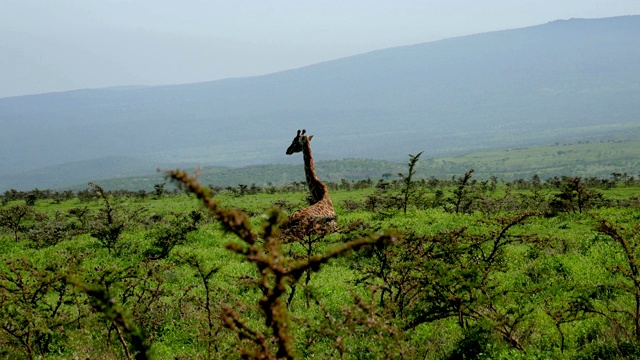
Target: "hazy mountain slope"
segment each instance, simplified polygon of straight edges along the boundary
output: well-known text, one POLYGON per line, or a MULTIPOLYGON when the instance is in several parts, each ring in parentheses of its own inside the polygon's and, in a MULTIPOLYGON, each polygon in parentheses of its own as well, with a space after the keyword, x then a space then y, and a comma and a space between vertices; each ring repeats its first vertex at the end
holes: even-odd
POLYGON ((51 166, 40 169, 27 171, 8 175, 4 174, 0 174, 0 192, 9 189, 24 190, 28 190, 36 188, 43 189, 55 189, 64 188, 80 183, 85 184, 90 181, 95 181, 100 179, 129 177, 139 175, 149 175, 155 172, 157 165, 148 161, 122 157, 110 157, 101 159, 73 162, 51 166))
POLYGON ((323 160, 360 157, 404 161, 407 154, 425 150, 425 156, 437 157, 477 149, 514 147, 553 142, 582 135, 581 129, 605 124, 640 121, 640 71, 640 15, 607 19, 558 21, 534 27, 496 32, 383 50, 266 76, 175 86, 97 89, 0 99, 0 167, 7 175, 52 164, 114 156, 135 157, 157 163, 184 161, 204 164, 239 165, 296 161, 284 155, 286 146, 298 128, 306 128, 315 135, 313 147, 316 157, 323 160))

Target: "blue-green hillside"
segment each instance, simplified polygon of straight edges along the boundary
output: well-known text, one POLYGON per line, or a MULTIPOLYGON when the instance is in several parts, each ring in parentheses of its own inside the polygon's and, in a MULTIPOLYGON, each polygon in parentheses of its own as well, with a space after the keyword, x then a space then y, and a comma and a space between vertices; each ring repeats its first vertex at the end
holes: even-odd
MULTIPOLYGON (((129 87, 84 90, 0 99, 0 174, 10 176, 55 165, 115 157, 134 158, 153 163, 152 168, 175 162, 204 165, 239 166, 298 162, 284 156, 284 147, 297 129, 305 128, 314 135, 314 152, 319 159, 364 158, 404 162, 407 154, 423 150, 433 158, 464 154, 472 151, 518 148, 582 141, 637 140, 640 109, 640 15, 601 19, 570 19, 526 28, 500 31, 382 50, 264 76, 171 86, 129 87)), ((113 177, 121 175, 114 166, 113 177)))

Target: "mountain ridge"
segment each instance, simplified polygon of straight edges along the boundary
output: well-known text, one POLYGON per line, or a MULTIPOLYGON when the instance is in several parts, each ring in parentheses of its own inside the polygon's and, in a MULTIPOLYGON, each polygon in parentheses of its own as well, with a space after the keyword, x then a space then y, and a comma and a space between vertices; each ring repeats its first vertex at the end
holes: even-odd
MULTIPOLYGON (((597 140, 608 140, 612 133, 598 135, 588 128, 640 121, 640 75, 636 70, 640 57, 640 15, 601 19, 562 20, 525 28, 498 31, 381 50, 266 75, 190 84, 81 90, 0 99, 0 167, 7 176, 56 164, 116 156, 142 159, 157 164, 185 162, 190 164, 239 166, 273 163, 292 164, 294 160, 283 155, 283 148, 297 129, 305 128, 314 135, 314 153, 319 159, 370 158, 403 162, 407 154, 421 149, 436 157, 466 153, 470 151, 551 144, 587 134, 597 140)), ((614 136, 627 136, 623 129, 614 136)))

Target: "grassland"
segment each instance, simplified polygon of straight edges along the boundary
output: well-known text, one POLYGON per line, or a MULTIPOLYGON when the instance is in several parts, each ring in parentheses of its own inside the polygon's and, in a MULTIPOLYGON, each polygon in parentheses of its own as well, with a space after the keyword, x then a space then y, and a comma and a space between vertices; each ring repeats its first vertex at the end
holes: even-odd
POLYGON ((424 176, 430 171, 436 174, 438 178, 449 177, 463 173, 467 169, 474 168, 479 177, 495 176, 506 181, 510 181, 520 178, 528 178, 535 173, 543 179, 556 176, 606 177, 615 172, 634 174, 640 169, 640 141, 620 141, 616 142, 561 144, 544 147, 520 148, 497 151, 475 153, 454 157, 438 159, 433 159, 423 164, 420 174, 424 176))
POLYGON ((222 189, 215 197, 221 208, 208 211, 193 194, 104 193, 97 188, 87 197, 35 198, 23 193, 3 196, 0 274, 0 352, 5 358, 165 358, 193 359, 255 357, 338 358, 407 358, 456 359, 460 358, 557 359, 627 358, 640 356, 637 257, 640 186, 635 182, 616 182, 566 178, 557 183, 469 181, 465 185, 459 180, 416 181, 406 215, 401 211, 398 182, 343 182, 331 185, 340 231, 329 234, 307 232, 297 239, 280 239, 272 244, 262 228, 276 218, 270 217, 275 203, 287 212, 306 206, 306 192, 290 187, 263 187, 243 195, 222 189), (276 285, 272 259, 285 268, 305 265, 309 243, 312 255, 322 256, 364 237, 373 244, 310 268, 310 276, 286 277, 286 291, 270 304, 281 311, 274 321, 262 305, 276 285), (244 226, 218 215, 241 216, 232 209, 240 209, 248 215, 246 224, 259 239, 251 246, 223 225, 244 226), (28 210, 13 233, 9 218, 21 209, 28 210), (287 325, 284 333, 276 333, 272 324, 281 320, 287 325), (278 353, 280 344, 291 342, 287 354, 278 353))
MULTIPOLYGON (((630 175, 637 175, 640 164, 640 141, 631 139, 611 141, 600 140, 589 142, 583 139, 571 144, 560 144, 545 146, 484 151, 475 151, 455 156, 440 158, 430 158, 429 153, 424 153, 423 159, 416 167, 417 177, 443 179, 462 174, 470 169, 475 169, 475 177, 479 179, 488 179, 493 176, 503 181, 512 181, 520 178, 527 179, 536 174, 543 179, 551 177, 572 176, 607 178, 613 173, 626 173, 630 175)), ((270 185, 281 186, 294 182, 304 182, 302 165, 271 164, 240 167, 232 167, 206 166, 202 168, 200 178, 203 183, 226 187, 242 184, 264 186, 270 185)), ((343 160, 316 161, 316 168, 325 181, 338 182, 345 180, 380 179, 385 173, 394 176, 404 170, 405 164, 389 161, 366 159, 341 159, 343 160)), ((152 191, 155 184, 164 182, 162 173, 151 176, 128 177, 100 180, 105 189, 120 189, 152 191)), ((637 129, 629 124, 625 129, 635 136, 637 129)), ((86 189, 86 183, 72 188, 76 191, 86 189)))

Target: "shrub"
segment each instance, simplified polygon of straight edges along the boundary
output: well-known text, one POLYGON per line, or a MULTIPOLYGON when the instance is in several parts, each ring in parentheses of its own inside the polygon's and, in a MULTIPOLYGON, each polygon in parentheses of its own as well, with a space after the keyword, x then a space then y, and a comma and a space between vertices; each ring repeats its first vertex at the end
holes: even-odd
POLYGON ((0 226, 4 227, 10 230, 13 234, 14 239, 16 242, 19 241, 19 234, 25 230, 22 222, 33 217, 35 212, 32 206, 26 205, 16 205, 9 208, 0 209, 0 226))

